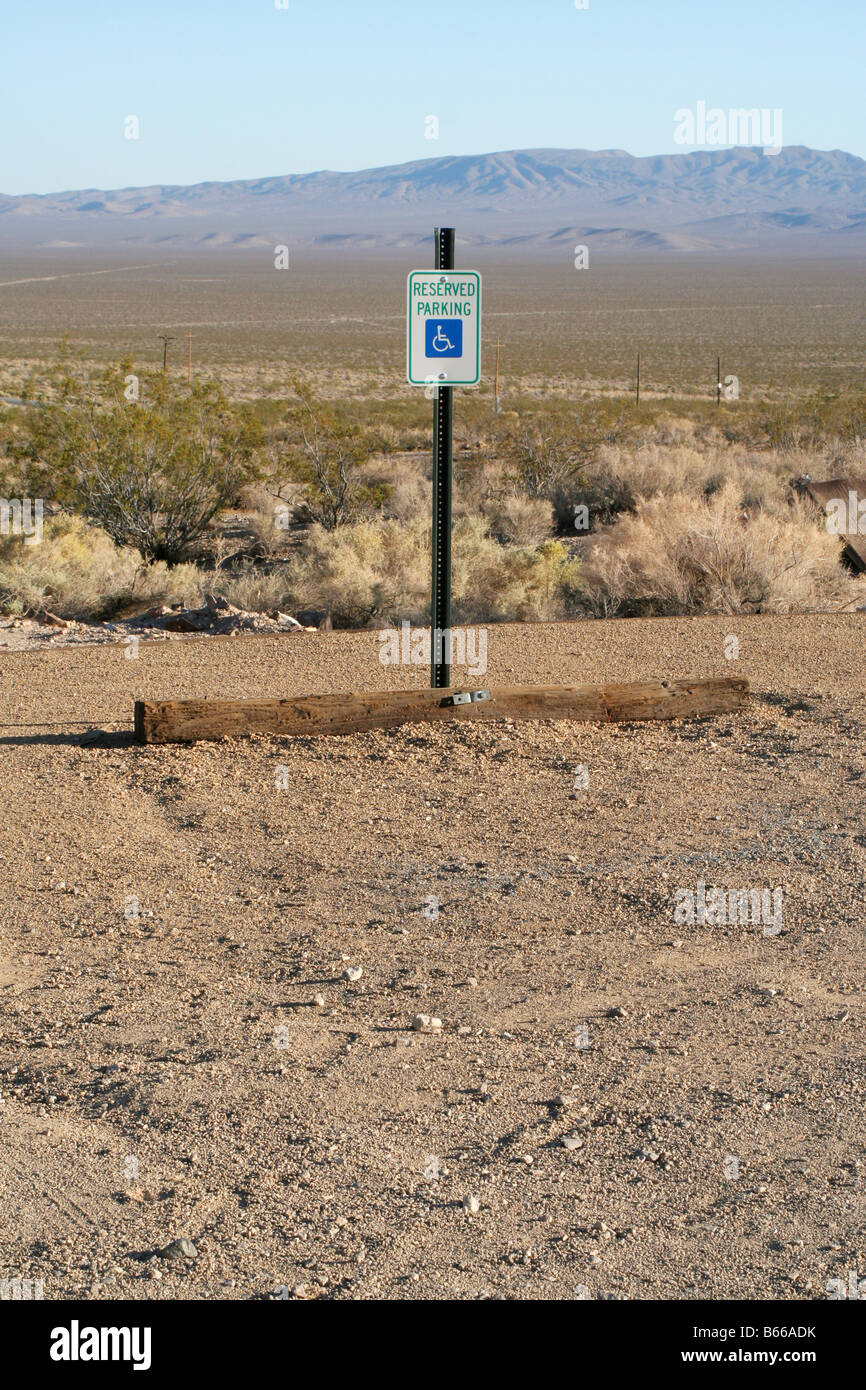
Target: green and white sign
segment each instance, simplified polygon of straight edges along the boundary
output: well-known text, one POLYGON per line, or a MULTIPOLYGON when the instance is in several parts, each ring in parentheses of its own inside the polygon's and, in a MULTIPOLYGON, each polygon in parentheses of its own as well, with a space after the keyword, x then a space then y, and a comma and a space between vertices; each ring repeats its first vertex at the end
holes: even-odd
POLYGON ((480 380, 481 354, 481 277, 479 272, 458 270, 440 271, 427 269, 411 271, 408 282, 407 378, 410 384, 424 386, 431 384, 454 385, 474 385, 480 380))

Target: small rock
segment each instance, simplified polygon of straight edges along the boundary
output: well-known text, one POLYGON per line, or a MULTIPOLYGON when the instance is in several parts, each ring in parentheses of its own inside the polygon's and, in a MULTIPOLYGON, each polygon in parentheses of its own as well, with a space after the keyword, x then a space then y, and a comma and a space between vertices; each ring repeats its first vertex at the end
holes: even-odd
POLYGON ((584 1141, 582 1137, 578 1134, 573 1133, 563 1136, 562 1143, 566 1150, 570 1151, 579 1149, 583 1147, 584 1141))
POLYGON ((442 1027, 442 1020, 436 1017, 420 1013, 413 1018, 412 1027, 414 1031, 431 1032, 441 1031, 442 1027))
POLYGON ((320 1008, 324 1007, 326 1002, 325 997, 321 994, 316 994, 313 998, 312 1002, 315 1007, 320 1008))
POLYGON ((363 972, 363 968, 359 966, 354 967, 348 967, 343 971, 342 978, 349 982, 354 983, 361 979, 363 972))
POLYGON ((464 1213, 468 1215, 477 1215, 480 1210, 480 1199, 476 1196, 470 1194, 464 1197, 463 1204, 464 1213))
POLYGON ((173 1241, 159 1252, 163 1258, 174 1259, 196 1259, 198 1255, 196 1247, 191 1241, 185 1238, 181 1238, 173 1241))
POLYGON ((610 1018, 626 1018, 628 1015, 624 1007, 620 1006, 615 1006, 608 1010, 606 1016, 610 1018))

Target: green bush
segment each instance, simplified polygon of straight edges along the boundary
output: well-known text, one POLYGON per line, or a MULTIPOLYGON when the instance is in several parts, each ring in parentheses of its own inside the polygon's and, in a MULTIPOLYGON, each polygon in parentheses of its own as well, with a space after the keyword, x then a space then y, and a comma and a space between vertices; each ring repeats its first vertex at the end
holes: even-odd
POLYGON ((23 435, 14 435, 9 448, 24 472, 31 494, 55 499, 103 528, 119 547, 133 546, 147 562, 178 563, 190 554, 216 514, 232 501, 241 485, 256 474, 256 450, 263 436, 249 409, 231 406, 216 385, 198 383, 180 389, 159 373, 135 376, 124 367, 106 374, 89 394, 73 390, 30 411, 23 435))

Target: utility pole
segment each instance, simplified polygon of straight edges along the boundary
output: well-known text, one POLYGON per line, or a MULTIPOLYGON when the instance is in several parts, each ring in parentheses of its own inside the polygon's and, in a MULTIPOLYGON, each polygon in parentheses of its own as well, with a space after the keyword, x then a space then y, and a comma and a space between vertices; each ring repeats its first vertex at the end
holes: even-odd
POLYGON ((639 407, 640 403, 641 370, 641 353, 639 349, 637 356, 636 390, 636 406, 639 407))
POLYGON ((721 403, 722 384, 721 375, 721 365, 720 358, 717 358, 716 391, 716 403, 719 407, 721 403))
MULTIPOLYGON (((448 688, 450 684, 451 626, 451 556, 453 461, 453 387, 440 384, 435 389, 433 437, 433 508, 431 638, 431 688, 448 688)), ((448 271, 455 269, 455 228, 435 228, 435 270, 448 271)))
POLYGON ((501 408, 500 403, 499 384, 500 362, 500 353, 501 343, 497 339, 496 346, 495 384, 494 393, 494 414, 499 414, 501 408))
POLYGON ((164 373, 167 368, 167 353, 169 344, 175 341, 174 337, 166 335, 158 335, 158 339, 163 342, 163 356, 162 369, 164 373))
POLYGON ((192 335, 190 331, 187 336, 188 336, 188 384, 191 384, 192 376, 192 335))

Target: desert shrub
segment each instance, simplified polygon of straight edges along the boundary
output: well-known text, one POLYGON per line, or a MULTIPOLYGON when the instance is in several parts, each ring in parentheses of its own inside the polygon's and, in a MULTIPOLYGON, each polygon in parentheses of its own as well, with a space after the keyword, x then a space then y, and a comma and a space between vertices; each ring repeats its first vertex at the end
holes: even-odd
POLYGON ((513 479, 528 496, 545 498, 553 505, 555 523, 561 531, 573 529, 575 507, 580 503, 589 483, 589 473, 602 447, 626 440, 633 432, 624 415, 611 417, 607 410, 591 402, 582 402, 570 408, 570 416, 566 423, 537 419, 522 427, 504 443, 513 479))
POLYGON ((489 535, 485 518, 466 516, 455 523, 453 551, 453 587, 455 622, 550 620, 565 615, 572 604, 580 583, 579 565, 560 541, 549 540, 539 546, 500 545, 489 535))
POLYGON ((377 452, 386 455, 401 452, 401 432, 391 421, 385 420, 377 424, 375 430, 375 443, 377 452))
MULTIPOLYGON (((220 594, 235 606, 247 612, 268 613, 276 611, 291 612, 292 596, 284 567, 279 566, 268 572, 249 563, 237 568, 220 572, 216 586, 220 594)), ((210 582, 212 586, 216 583, 211 575, 210 582)))
MULTIPOLYGON (((431 484, 429 476, 429 461, 419 457, 379 457, 371 460, 368 469, 370 481, 377 486, 383 498, 378 514, 385 518, 405 520, 415 517, 429 517, 431 506, 431 484)), ((368 514, 367 519, 372 519, 373 514, 368 514)))
POLYGON ((265 505, 251 510, 246 520, 255 541, 256 553, 267 557, 282 549, 286 545, 288 524, 291 518, 291 508, 284 504, 274 502, 269 506, 265 505), (284 509, 278 512, 278 506, 284 509))
POLYGON ((637 495, 634 479, 631 475, 630 461, 622 450, 611 447, 602 451, 579 482, 563 496, 558 511, 563 520, 568 516, 570 524, 574 528, 577 506, 583 506, 587 509, 590 529, 595 531, 600 525, 610 524, 620 512, 633 509, 637 495))
POLYGON ((510 494, 486 503, 482 510, 488 521, 491 533, 503 543, 525 546, 539 545, 551 535, 553 524, 553 505, 546 499, 510 494))
POLYGON ((652 413, 644 429, 644 437, 659 445, 676 446, 686 444, 695 438, 695 422, 691 419, 661 411, 653 418, 652 413))
POLYGON ((431 507, 431 483, 425 476, 424 469, 416 464, 413 468, 403 466, 391 474, 390 494, 383 508, 388 517, 400 520, 408 520, 416 517, 429 516, 431 507))
MULTIPOLYGON (((330 533, 315 525, 285 568, 289 612, 307 608, 328 611, 336 626, 364 626, 372 622, 391 623, 406 619, 417 624, 429 622, 431 567, 429 520, 418 516, 405 523, 390 519, 352 524, 330 533)), ((579 584, 578 566, 561 542, 549 541, 540 546, 502 546, 489 533, 486 517, 465 516, 455 519, 452 546, 453 590, 453 618, 455 622, 559 617, 567 611, 579 584)))
POLYGON ((389 621, 404 617, 419 622, 428 609, 430 578, 429 523, 420 517, 405 522, 392 519, 358 522, 330 531, 318 524, 313 525, 298 552, 285 567, 286 584, 294 609, 321 609, 331 614, 335 626, 365 626, 375 619, 389 621))
POLYGON ((854 579, 840 566, 838 541, 815 523, 796 502, 784 514, 744 510, 737 487, 729 482, 707 501, 680 493, 639 501, 634 513, 622 516, 614 525, 604 529, 583 547, 583 600, 597 616, 626 615, 809 611, 838 608, 866 590, 866 581, 854 579))
POLYGON ((189 555, 219 510, 232 500, 244 480, 255 472, 254 453, 262 437, 249 411, 232 407, 216 385, 195 383, 189 389, 175 386, 160 373, 138 375, 139 396, 127 399, 127 365, 104 374, 93 391, 72 390, 31 410, 24 436, 9 446, 26 474, 32 494, 54 498, 103 528, 119 547, 133 546, 146 561, 177 563, 189 555))
POLYGON ((288 404, 285 400, 275 399, 266 395, 260 395, 252 403, 252 409, 256 419, 266 428, 278 425, 285 417, 288 404))
POLYGON ((845 451, 852 448, 861 452, 866 443, 866 392, 854 390, 840 391, 827 390, 801 398, 789 398, 782 402, 763 402, 750 406, 739 406, 736 411, 726 414, 718 424, 726 440, 746 443, 760 449, 771 449, 786 453, 803 450, 820 451, 835 447, 845 451))
POLYGON ((169 567, 160 561, 146 566, 135 549, 117 547, 107 533, 76 516, 60 515, 45 522, 41 543, 30 547, 19 536, 0 537, 0 607, 4 612, 27 615, 45 607, 65 618, 85 620, 107 619, 134 603, 169 601, 196 602, 201 598, 203 576, 192 564, 169 567))
POLYGON ((578 442, 563 435, 550 433, 540 422, 524 429, 513 438, 508 452, 515 480, 528 496, 551 499, 555 493, 584 479, 584 470, 590 451, 581 447, 578 442))
POLYGON ((787 514, 790 501, 790 479, 793 472, 814 472, 820 461, 810 455, 793 457, 717 441, 702 446, 686 438, 674 443, 661 442, 655 433, 630 449, 619 446, 603 446, 588 472, 585 486, 577 492, 578 499, 588 505, 592 529, 609 524, 623 511, 633 511, 638 500, 659 496, 689 495, 706 500, 731 482, 745 507, 787 514))
POLYGON ((245 486, 241 491, 238 501, 238 509, 244 513, 244 523, 252 533, 255 553, 260 556, 269 557, 282 550, 289 540, 289 533, 301 507, 301 485, 291 483, 268 486, 257 483, 245 486))
POLYGON ((294 402, 288 414, 288 428, 280 460, 281 470, 302 486, 300 515, 327 530, 333 530, 380 508, 389 496, 389 485, 372 476, 366 466, 373 454, 381 449, 382 441, 373 430, 365 430, 351 419, 345 407, 328 405, 318 400, 307 384, 297 380, 294 384, 294 402))
POLYGON ((507 495, 527 495, 506 476, 506 470, 501 460, 479 450, 471 455, 455 458, 453 513, 457 516, 486 513, 507 495))

